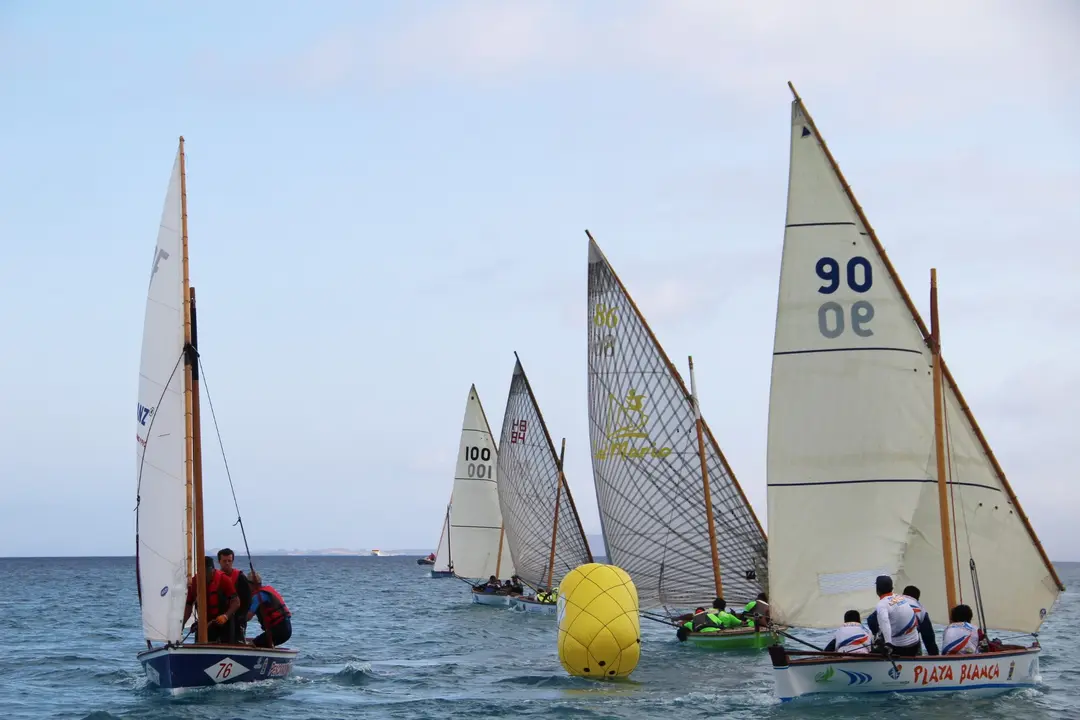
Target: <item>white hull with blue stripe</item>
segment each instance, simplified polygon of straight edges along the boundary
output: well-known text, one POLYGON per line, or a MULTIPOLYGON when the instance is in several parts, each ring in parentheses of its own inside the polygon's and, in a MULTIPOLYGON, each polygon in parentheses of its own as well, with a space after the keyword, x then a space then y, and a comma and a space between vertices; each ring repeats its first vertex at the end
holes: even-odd
POLYGON ((890 660, 882 656, 802 653, 794 653, 779 646, 770 647, 777 698, 783 701, 815 695, 937 692, 953 691, 978 692, 983 695, 998 694, 1035 685, 1039 682, 1039 647, 1035 645, 1028 648, 1013 646, 991 653, 964 655, 907 657, 890 660))

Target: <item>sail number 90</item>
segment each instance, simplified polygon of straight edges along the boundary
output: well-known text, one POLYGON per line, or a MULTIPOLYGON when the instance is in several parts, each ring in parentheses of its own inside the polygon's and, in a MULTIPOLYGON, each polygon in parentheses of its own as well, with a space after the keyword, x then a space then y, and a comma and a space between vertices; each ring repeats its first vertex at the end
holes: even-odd
MULTIPOLYGON (((856 256, 847 261, 843 279, 841 273, 841 265, 835 258, 823 257, 818 260, 815 266, 816 275, 827 283, 818 288, 819 293, 828 295, 837 291, 840 287, 842 279, 846 281, 848 288, 857 293, 865 293, 870 290, 873 284, 872 264, 864 257, 856 256)), ((845 307, 836 301, 827 301, 818 308, 819 331, 825 338, 832 339, 840 337, 846 330, 845 307)), ((875 314, 874 306, 868 301, 860 300, 850 305, 850 329, 859 337, 870 337, 875 333, 868 326, 875 314)))
POLYGON ((491 452, 489 448, 482 448, 474 446, 466 446, 465 451, 465 458, 468 462, 467 469, 468 477, 473 478, 484 479, 491 478, 493 474, 491 466, 483 463, 489 462, 491 458, 491 452))

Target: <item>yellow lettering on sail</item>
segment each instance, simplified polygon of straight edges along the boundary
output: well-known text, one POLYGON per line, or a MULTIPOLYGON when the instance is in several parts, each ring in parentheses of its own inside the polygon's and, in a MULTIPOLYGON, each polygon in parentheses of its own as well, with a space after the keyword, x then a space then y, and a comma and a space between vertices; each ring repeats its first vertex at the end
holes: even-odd
POLYGON ((606 434, 608 441, 597 449, 596 458, 602 460, 617 457, 636 459, 647 457, 663 458, 670 454, 671 447, 657 447, 649 436, 646 427, 649 417, 644 410, 644 402, 647 396, 638 393, 632 387, 628 392, 624 401, 620 401, 615 395, 609 394, 606 434))

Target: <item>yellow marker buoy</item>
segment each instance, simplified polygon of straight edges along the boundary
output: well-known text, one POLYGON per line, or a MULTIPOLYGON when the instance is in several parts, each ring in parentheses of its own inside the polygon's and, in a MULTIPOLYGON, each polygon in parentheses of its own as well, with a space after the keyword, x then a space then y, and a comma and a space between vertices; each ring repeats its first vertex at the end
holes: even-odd
POLYGON ((561 664, 570 675, 581 677, 607 678, 626 677, 635 669, 640 657, 640 629, 636 588, 628 574, 617 566, 591 563, 578 567, 566 575, 560 583, 557 605, 558 617, 558 653, 561 664))

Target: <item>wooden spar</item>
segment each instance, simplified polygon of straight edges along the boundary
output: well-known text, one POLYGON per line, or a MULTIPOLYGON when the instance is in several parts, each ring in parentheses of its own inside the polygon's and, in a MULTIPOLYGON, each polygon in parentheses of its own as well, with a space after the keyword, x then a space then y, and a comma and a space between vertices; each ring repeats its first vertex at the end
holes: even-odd
POLYGON ((564 461, 566 441, 564 437, 562 440, 560 453, 558 457, 558 466, 552 535, 550 549, 549 563, 547 577, 547 584, 549 588, 554 587, 554 569, 560 505, 560 499, 562 492, 564 480, 564 461))
POLYGON ((552 456, 556 461, 558 467, 563 474, 562 478, 563 487, 570 505, 570 511, 573 516, 587 556, 587 563, 593 563, 593 557, 569 486, 565 479, 562 462, 559 455, 556 455, 554 445, 541 411, 519 357, 515 350, 516 370, 520 369, 531 404, 536 413, 552 456))
POLYGON ((710 546, 712 566, 717 597, 723 597, 722 579, 717 545, 714 519, 705 450, 704 437, 702 429, 702 420, 696 390, 696 383, 692 355, 689 359, 691 394, 695 419, 700 464, 710 546))
MULTIPOLYGON (((213 619, 207 616, 207 572, 202 560, 205 556, 201 440, 201 433, 197 339, 197 316, 195 296, 195 290, 192 286, 189 290, 190 298, 191 339, 187 352, 192 380, 191 390, 192 400, 192 442, 195 555, 200 566, 197 575, 197 600, 198 626, 196 642, 200 644, 208 643, 208 626, 213 619)), ((223 612, 225 608, 218 608, 223 612)))
MULTIPOLYGON (((927 345, 931 343, 930 333, 874 231, 814 121, 792 83, 788 81, 788 86, 806 118, 807 124, 814 133, 824 153, 884 265, 922 334, 927 345)), ((1024 525, 1042 560, 1048 573, 1060 591, 1064 591, 1065 587, 1036 534, 1030 520, 1024 512, 1006 476, 949 369, 943 357, 940 361, 942 376, 953 391, 960 406, 973 431, 999 479, 1011 505, 1024 525)))
MULTIPOLYGON (((590 231, 586 228, 585 233, 601 257, 651 340, 657 349, 663 361, 682 390, 686 399, 691 401, 691 394, 677 369, 671 361, 656 337, 647 321, 622 282, 598 246, 590 231)), ((755 525, 763 540, 767 540, 767 536, 752 506, 749 502, 743 490, 706 421, 702 419, 701 424, 704 435, 708 438, 726 474, 730 479, 743 504, 747 509, 755 525)))
MULTIPOLYGON (((195 570, 194 564, 193 505, 193 446, 192 389, 192 373, 190 365, 185 361, 184 374, 185 453, 185 478, 186 506, 185 545, 187 558, 186 569, 186 577, 189 582, 195 570)), ((184 147, 184 137, 180 135, 179 142, 180 184, 181 198, 182 266, 182 299, 185 346, 191 342, 192 334, 190 300, 189 291, 190 287, 186 185, 186 159, 184 147)))
POLYGON ((502 551, 505 533, 505 528, 501 524, 500 528, 500 532, 498 549, 496 571, 495 575, 497 579, 500 577, 501 569, 501 563, 502 551))
POLYGON ((954 570, 954 557, 949 519, 948 482, 946 466, 943 412, 943 388, 941 366, 936 269, 931 269, 930 309, 931 315, 931 347, 933 362, 933 384, 934 421, 940 525, 947 600, 950 611, 957 605, 956 594, 956 580, 954 570))

